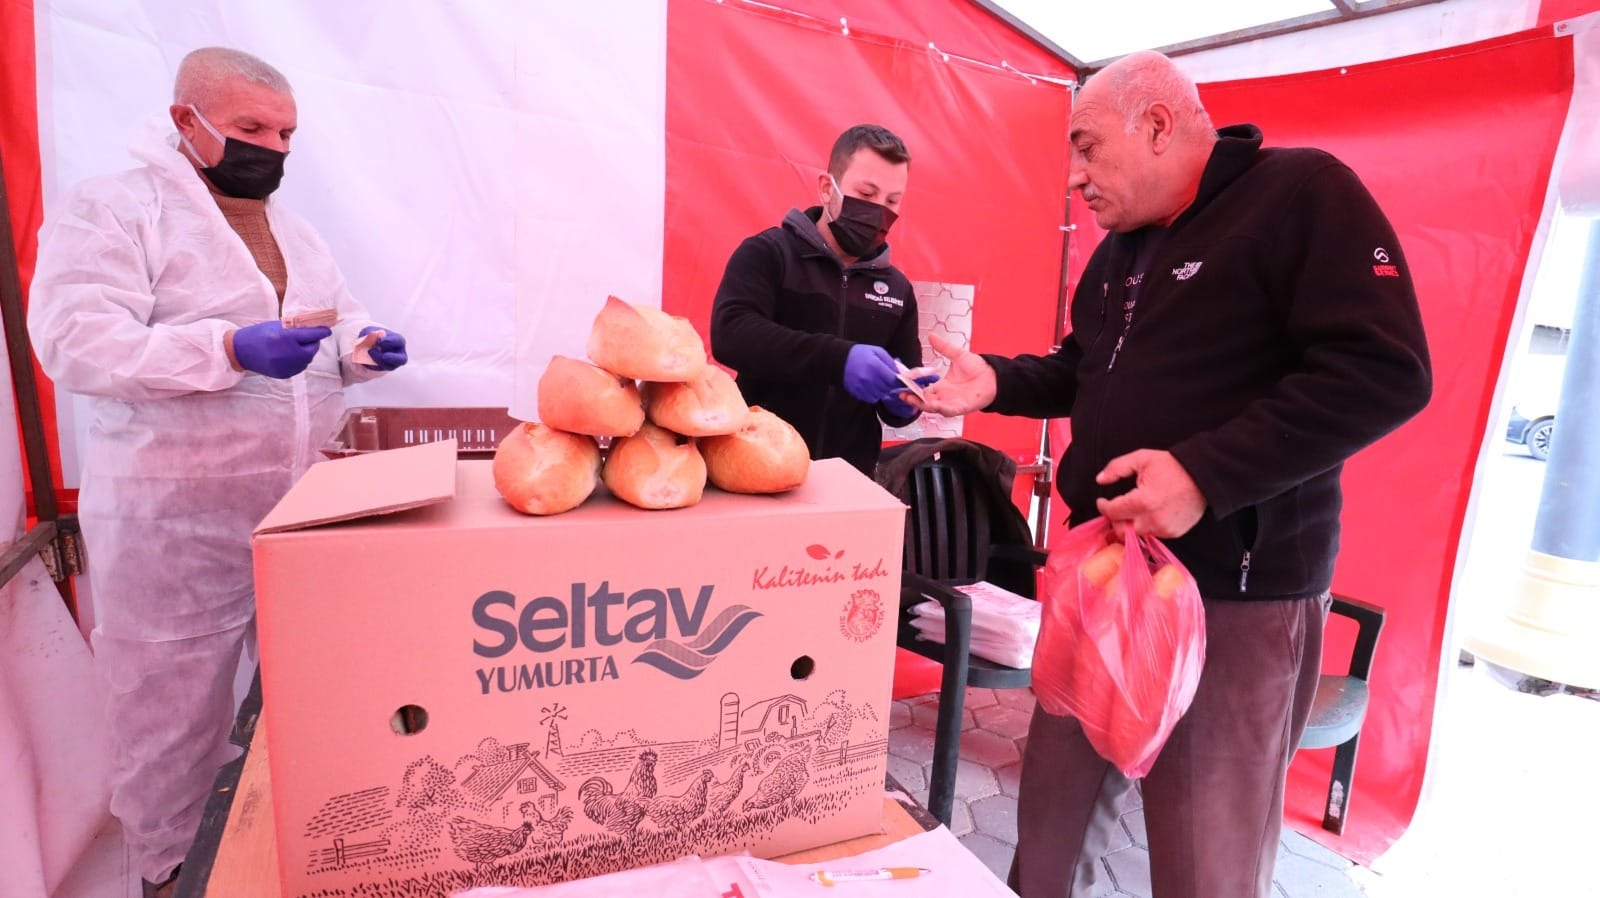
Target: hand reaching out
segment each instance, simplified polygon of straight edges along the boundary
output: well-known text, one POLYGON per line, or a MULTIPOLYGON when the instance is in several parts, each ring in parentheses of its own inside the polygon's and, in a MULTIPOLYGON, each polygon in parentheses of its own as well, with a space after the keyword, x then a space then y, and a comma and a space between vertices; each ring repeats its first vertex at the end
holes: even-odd
POLYGON ((911 399, 910 404, 924 410, 951 417, 962 415, 985 408, 993 402, 998 390, 994 370, 980 355, 966 350, 937 334, 929 334, 930 344, 935 351, 950 360, 951 366, 943 378, 926 389, 924 400, 911 399))

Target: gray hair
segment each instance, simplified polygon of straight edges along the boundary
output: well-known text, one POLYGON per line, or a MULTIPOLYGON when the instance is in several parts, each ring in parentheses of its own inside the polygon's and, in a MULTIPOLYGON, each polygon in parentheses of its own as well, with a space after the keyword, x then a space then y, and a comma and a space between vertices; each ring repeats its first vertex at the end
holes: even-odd
POLYGON ((1094 77, 1105 78, 1110 105, 1122 115, 1126 130, 1130 133, 1136 130, 1139 118, 1155 103, 1164 103, 1173 110, 1179 131, 1209 137, 1215 130, 1210 117, 1201 103, 1195 82, 1165 56, 1155 51, 1139 51, 1119 59, 1094 77))
POLYGON ((204 107, 214 100, 223 83, 237 79, 264 86, 274 91, 286 94, 292 94, 289 82, 281 72, 256 56, 234 49, 222 47, 208 47, 195 50, 186 55, 179 66, 174 86, 174 99, 176 103, 204 107))

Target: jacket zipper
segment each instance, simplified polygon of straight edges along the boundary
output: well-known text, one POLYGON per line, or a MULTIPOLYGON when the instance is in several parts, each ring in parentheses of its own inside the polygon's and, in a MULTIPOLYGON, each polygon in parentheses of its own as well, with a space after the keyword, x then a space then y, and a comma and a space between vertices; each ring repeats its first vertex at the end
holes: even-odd
POLYGON ((1239 592, 1244 594, 1247 590, 1247 582, 1250 569, 1251 553, 1247 548, 1243 554, 1240 565, 1239 592))
MULTIPOLYGON (((1097 414, 1100 420, 1104 420, 1105 410, 1109 404, 1112 384, 1111 378, 1115 363, 1120 352, 1131 329, 1131 313, 1128 309, 1126 287, 1122 296, 1122 326, 1117 340, 1107 364, 1100 404, 1097 414)), ((1093 344, 1096 349, 1103 333, 1109 309, 1109 281, 1102 281, 1102 322, 1093 344)), ((1099 435, 1105 428, 1097 428, 1094 457, 1098 459, 1104 457, 1103 438, 1099 435)), ((1152 255, 1147 271, 1157 271, 1156 256, 1152 255)), ((1140 286, 1142 291, 1152 290, 1155 286, 1153 278, 1150 284, 1140 286)), ((1148 302, 1150 298, 1147 293, 1143 298, 1148 302)))
MULTIPOLYGON (((1102 281, 1102 298, 1100 322, 1088 354, 1093 355, 1104 335, 1109 312, 1109 281, 1102 281)), ((1107 404, 1110 385, 1109 375, 1110 369, 1108 365, 1105 385, 1101 392, 1101 397, 1097 415, 1103 418, 1105 408, 1107 404)), ((1103 456, 1103 443, 1101 435, 1102 428, 1097 428, 1094 443, 1094 453, 1092 457, 1097 459, 1103 456)))
POLYGON ((1092 355, 1104 333, 1104 327, 1106 322, 1107 308, 1109 301, 1108 293, 1109 289, 1109 282, 1102 282, 1102 302, 1100 312, 1100 321, 1094 338, 1089 349, 1089 354, 1092 355))
MULTIPOLYGON (((848 288, 848 272, 841 263, 841 290, 839 296, 839 312, 835 335, 842 339, 846 331, 846 316, 848 312, 848 302, 846 292, 848 288)), ((835 395, 834 389, 830 389, 825 395, 818 433, 818 441, 819 447, 826 444, 829 428, 829 423, 832 418, 831 409, 834 403, 835 395)))

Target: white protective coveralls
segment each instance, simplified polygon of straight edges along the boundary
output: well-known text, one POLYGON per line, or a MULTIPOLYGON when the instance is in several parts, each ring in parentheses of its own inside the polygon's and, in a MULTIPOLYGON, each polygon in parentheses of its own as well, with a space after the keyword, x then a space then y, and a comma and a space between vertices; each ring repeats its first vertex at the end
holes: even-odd
POLYGON ((288 270, 282 315, 336 307, 340 320, 306 371, 285 381, 233 370, 224 349, 225 332, 280 316, 277 294, 177 143, 170 125, 148 130, 131 148, 142 167, 86 181, 68 192, 46 218, 30 300, 29 329, 42 367, 58 387, 93 397, 78 505, 96 614, 93 642, 97 667, 110 685, 109 721, 114 747, 112 812, 121 820, 139 873, 152 882, 166 879, 194 837, 217 767, 231 756, 226 740, 235 710, 231 686, 246 633, 253 633, 254 603, 250 533, 313 461, 343 412, 342 387, 380 374, 351 361, 359 330, 373 323, 351 294, 327 247, 308 224, 269 197, 266 214, 288 270))

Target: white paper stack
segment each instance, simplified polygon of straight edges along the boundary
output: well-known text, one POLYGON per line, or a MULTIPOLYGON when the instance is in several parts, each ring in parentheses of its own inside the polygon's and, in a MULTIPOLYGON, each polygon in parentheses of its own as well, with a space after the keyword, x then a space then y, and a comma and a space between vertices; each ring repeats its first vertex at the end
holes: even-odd
MULTIPOLYGON (((1017 668, 1030 668, 1040 626, 1040 603, 986 582, 980 582, 968 586, 954 587, 972 598, 972 624, 971 653, 995 663, 1017 668)), ((918 630, 920 638, 940 643, 945 641, 944 609, 937 601, 927 600, 912 607, 913 614, 912 625, 918 630)))

